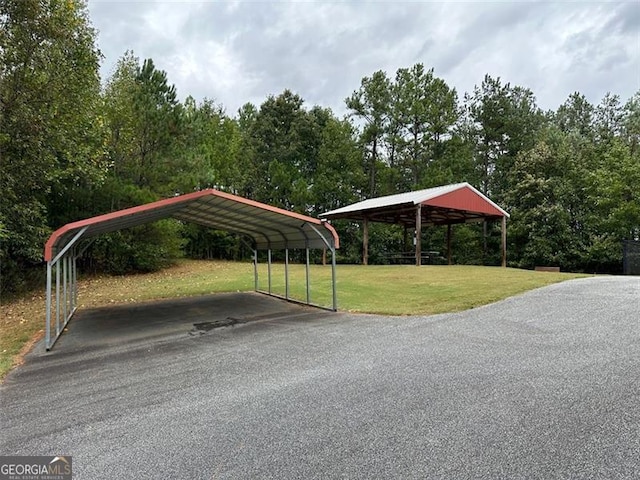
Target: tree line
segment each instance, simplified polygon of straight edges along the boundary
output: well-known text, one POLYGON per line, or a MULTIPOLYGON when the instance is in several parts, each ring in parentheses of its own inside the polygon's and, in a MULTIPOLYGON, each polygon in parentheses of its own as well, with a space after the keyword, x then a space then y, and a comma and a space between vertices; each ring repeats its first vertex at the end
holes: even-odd
MULTIPOLYGON (((640 239, 640 91, 627 100, 608 93, 596 106, 576 91, 555 112, 540 109, 531 90, 488 75, 473 90, 461 95, 422 63, 398 70, 393 76, 379 70, 364 78, 344 102, 349 114, 341 119, 328 108, 308 105, 291 90, 267 97, 261 105, 245 104, 233 115, 211 99, 180 99, 166 73, 155 66, 152 59, 139 60, 132 51, 124 54, 107 80, 99 76, 101 56, 84 2, 7 0, 0 4, 0 277, 2 292, 16 291, 42 275, 42 248, 50 232, 68 222, 204 188, 215 188, 312 216, 365 198, 467 181, 511 213, 508 230, 509 265, 522 268, 548 263, 572 271, 620 272, 622 263, 622 240, 640 239)), ((91 247, 83 268, 116 273, 156 270, 180 256, 239 259, 248 254, 235 235, 168 220, 102 236, 91 247)), ((454 260, 459 263, 498 264, 498 228, 490 224, 457 225, 454 230, 454 260)), ((404 249, 402 233, 396 226, 376 225, 371 228, 370 262, 384 262, 389 253, 404 249)), ((340 262, 359 262, 362 254, 360 225, 344 221, 335 223, 342 239, 340 262)), ((435 227, 424 232, 423 246, 436 251, 444 249, 444 232, 435 227)))

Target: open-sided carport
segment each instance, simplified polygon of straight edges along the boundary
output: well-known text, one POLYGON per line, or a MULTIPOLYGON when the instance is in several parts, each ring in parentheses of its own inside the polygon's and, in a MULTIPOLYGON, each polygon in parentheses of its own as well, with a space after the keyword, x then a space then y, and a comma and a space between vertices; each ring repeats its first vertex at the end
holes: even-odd
POLYGON ((107 233, 167 218, 172 218, 242 235, 250 240, 253 253, 255 291, 272 295, 271 288, 271 251, 285 250, 285 299, 289 300, 289 249, 304 249, 306 253, 306 303, 310 305, 309 249, 329 249, 332 257, 332 309, 337 310, 336 278, 335 274, 336 264, 335 251, 339 246, 339 238, 335 230, 327 222, 212 189, 208 189, 110 213, 67 224, 55 231, 45 245, 44 257, 47 264, 45 344, 47 350, 51 349, 77 308, 77 260, 97 236, 107 233), (258 250, 267 251, 268 274, 268 291, 259 290, 258 275, 258 250))

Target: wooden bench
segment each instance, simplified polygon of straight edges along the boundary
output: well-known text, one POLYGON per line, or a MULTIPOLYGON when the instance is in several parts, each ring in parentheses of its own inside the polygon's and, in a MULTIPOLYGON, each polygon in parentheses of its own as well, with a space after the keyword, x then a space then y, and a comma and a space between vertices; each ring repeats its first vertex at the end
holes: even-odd
POLYGON ((560 267, 554 266, 535 266, 535 271, 548 272, 552 272, 559 273, 560 271, 560 267))
MULTIPOLYGON (((382 257, 390 263, 388 264, 411 264, 415 263, 416 255, 415 257, 415 252, 402 252, 398 253, 390 254, 382 257)), ((421 252, 421 264, 426 265, 433 264, 433 261, 437 259, 442 259, 442 258, 437 251, 431 251, 427 252, 421 252)))

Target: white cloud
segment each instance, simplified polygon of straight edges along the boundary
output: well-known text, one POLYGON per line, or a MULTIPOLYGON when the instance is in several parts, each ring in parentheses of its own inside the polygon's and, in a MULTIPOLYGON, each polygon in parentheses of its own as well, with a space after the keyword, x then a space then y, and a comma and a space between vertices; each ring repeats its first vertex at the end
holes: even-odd
POLYGON ((223 104, 231 114, 247 101, 259 104, 270 94, 277 94, 288 88, 300 94, 308 103, 331 107, 338 113, 344 113, 344 98, 359 86, 361 78, 381 69, 393 77, 396 69, 422 62, 462 94, 481 82, 486 73, 505 81, 532 89, 541 107, 555 109, 572 91, 579 91, 596 104, 607 91, 619 94, 624 100, 640 89, 640 3, 521 3, 325 2, 151 2, 117 3, 89 1, 91 19, 99 31, 99 45, 105 56, 103 76, 107 75, 125 50, 132 49, 139 58, 152 58, 157 67, 167 71, 170 82, 175 83, 180 97, 211 98, 223 104))

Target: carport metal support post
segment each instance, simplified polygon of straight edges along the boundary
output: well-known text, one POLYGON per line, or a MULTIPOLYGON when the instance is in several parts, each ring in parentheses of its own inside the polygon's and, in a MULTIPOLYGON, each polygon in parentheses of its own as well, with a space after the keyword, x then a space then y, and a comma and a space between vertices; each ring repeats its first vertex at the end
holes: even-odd
POLYGON ((272 259, 272 256, 271 249, 268 249, 268 293, 271 294, 272 292, 271 267, 272 259))
POLYGON ((60 266, 58 261, 56 267, 56 338, 60 332, 60 322, 59 324, 60 318, 60 266))
POLYGON ((289 252, 288 248, 285 248, 285 299, 289 300, 289 279, 288 275, 289 259, 289 252))
POLYGON ((332 283, 333 305, 333 310, 337 312, 337 299, 336 276, 336 250, 334 246, 331 247, 332 259, 332 283))
POLYGON ((73 311, 75 306, 75 272, 74 274, 75 268, 75 249, 72 249, 69 266, 70 270, 70 293, 69 297, 70 306, 70 310, 73 311))
POLYGON ((254 291, 258 292, 258 265, 257 267, 258 261, 258 253, 257 249, 253 249, 254 265, 254 291))
POLYGON ((78 292, 77 271, 77 256, 74 256, 73 267, 74 265, 74 312, 77 308, 78 302, 78 292))
POLYGON ((78 295, 77 272, 77 257, 74 252, 73 268, 74 276, 74 309, 77 307, 78 295))
POLYGON ((504 216, 503 215, 501 224, 502 242, 502 267, 506 267, 506 216, 504 216))
POLYGON ((363 265, 368 265, 368 219, 365 215, 363 222, 363 259, 362 261, 363 265))
POLYGON ((51 335, 51 327, 50 323, 51 319, 52 299, 51 300, 52 280, 52 262, 48 260, 47 264, 46 285, 46 315, 45 342, 45 346, 49 346, 51 335))
POLYGON ((47 261, 46 305, 45 346, 46 350, 50 350, 57 340, 76 310, 77 298, 77 278, 75 245, 88 228, 84 226, 52 260, 47 261), (53 268, 55 268, 56 283, 55 288, 55 338, 51 336, 52 324, 52 316, 54 312, 53 301, 53 268), (62 277, 63 285, 59 285, 62 277), (61 323, 61 314, 63 315, 61 323))
POLYGON ((421 214, 422 206, 423 205, 419 204, 416 209, 415 232, 416 239, 415 246, 415 252, 416 266, 421 266, 421 223, 422 225, 421 214))
POLYGON ((68 294, 68 290, 67 286, 68 280, 68 271, 69 257, 65 255, 62 260, 63 264, 63 299, 64 297, 63 306, 63 318, 67 319, 68 299, 69 301, 68 294))
POLYGON ((308 305, 310 302, 310 273, 309 269, 310 259, 308 243, 307 241, 307 245, 305 249, 306 257, 306 299, 308 305))
POLYGON ((70 259, 69 255, 66 255, 63 260, 63 269, 64 281, 63 285, 64 303, 64 314, 63 318, 67 317, 68 313, 70 313, 70 304, 69 306, 71 288, 70 281, 70 259))
POLYGON ((334 244, 329 242, 320 232, 313 224, 308 224, 316 233, 320 237, 327 247, 331 250, 332 256, 332 283, 333 305, 333 311, 337 311, 337 298, 336 275, 336 249, 334 244))

